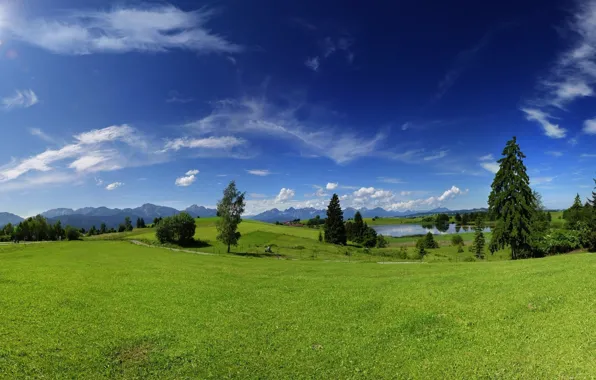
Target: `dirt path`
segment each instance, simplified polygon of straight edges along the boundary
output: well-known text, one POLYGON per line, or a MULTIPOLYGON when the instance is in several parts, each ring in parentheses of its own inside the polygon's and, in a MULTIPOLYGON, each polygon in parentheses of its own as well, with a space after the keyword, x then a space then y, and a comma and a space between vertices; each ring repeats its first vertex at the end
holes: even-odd
POLYGON ((215 255, 212 253, 202 252, 198 251, 188 250, 173 248, 157 246, 147 244, 137 240, 128 240, 132 243, 136 245, 152 248, 158 248, 165 249, 177 252, 183 252, 196 254, 203 255, 215 255))

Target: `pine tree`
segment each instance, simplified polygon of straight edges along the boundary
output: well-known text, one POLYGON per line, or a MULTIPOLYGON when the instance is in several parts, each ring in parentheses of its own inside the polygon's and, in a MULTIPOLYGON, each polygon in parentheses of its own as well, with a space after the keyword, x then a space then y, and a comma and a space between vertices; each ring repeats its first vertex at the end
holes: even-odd
POLYGON ((512 259, 516 259, 531 251, 531 227, 536 201, 529 185, 529 180, 523 160, 525 156, 516 142, 516 136, 506 144, 502 153, 503 157, 498 162, 500 166, 491 186, 492 190, 488 198, 489 214, 496 222, 489 248, 492 253, 509 245, 512 251, 512 259))
POLYGON ((358 243, 362 243, 364 236, 364 235, 366 231, 361 213, 358 210, 355 214, 354 219, 354 237, 352 240, 358 243))
POLYGON ((337 194, 333 194, 327 210, 327 218, 324 227, 324 235, 325 241, 329 243, 345 245, 347 241, 345 227, 343 220, 343 214, 337 194))
POLYGON ((227 245, 227 252, 230 253, 230 246, 232 245, 236 246, 241 236, 240 232, 237 231, 238 224, 242 222, 241 215, 243 214, 245 206, 245 194, 237 190, 235 181, 231 181, 224 191, 224 195, 217 205, 217 215, 220 217, 216 224, 217 232, 218 230, 217 240, 227 245))
MULTIPOLYGON (((595 187, 593 192, 592 190, 592 199, 589 199, 588 201, 591 206, 596 209, 596 186, 595 187)), ((595 184, 596 185, 596 179, 593 179, 593 180, 595 184)))
POLYGON ((478 218, 476 221, 475 230, 475 236, 473 244, 472 249, 475 255, 479 259, 483 259, 484 257, 485 238, 483 232, 484 227, 482 219, 478 218))

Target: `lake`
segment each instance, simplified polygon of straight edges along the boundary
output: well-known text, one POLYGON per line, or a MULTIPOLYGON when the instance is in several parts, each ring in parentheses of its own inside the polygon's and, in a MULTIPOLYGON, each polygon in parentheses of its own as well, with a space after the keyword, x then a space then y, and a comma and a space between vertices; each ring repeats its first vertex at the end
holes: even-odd
MULTIPOLYGON (((418 224, 402 224, 400 225, 377 225, 371 226, 376 232, 385 236, 400 237, 427 234, 429 231, 436 235, 453 234, 467 232, 474 232, 473 228, 463 227, 458 230, 455 224, 450 224, 446 230, 444 229, 441 231, 434 226, 429 228, 418 224)), ((486 227, 483 232, 490 232, 490 228, 486 227)))

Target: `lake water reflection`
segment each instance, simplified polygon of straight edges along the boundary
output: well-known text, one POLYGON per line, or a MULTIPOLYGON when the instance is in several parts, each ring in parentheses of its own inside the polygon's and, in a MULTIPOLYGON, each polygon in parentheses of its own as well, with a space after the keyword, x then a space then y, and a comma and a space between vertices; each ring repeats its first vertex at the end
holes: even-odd
MULTIPOLYGON (((377 225, 371 226, 376 232, 385 236, 399 237, 417 235, 423 235, 428 233, 429 231, 435 235, 452 234, 467 232, 474 232, 473 227, 463 227, 452 224, 443 227, 439 229, 435 226, 425 226, 418 224, 404 224, 400 225, 377 225)), ((490 232, 490 228, 486 227, 483 232, 490 232)))

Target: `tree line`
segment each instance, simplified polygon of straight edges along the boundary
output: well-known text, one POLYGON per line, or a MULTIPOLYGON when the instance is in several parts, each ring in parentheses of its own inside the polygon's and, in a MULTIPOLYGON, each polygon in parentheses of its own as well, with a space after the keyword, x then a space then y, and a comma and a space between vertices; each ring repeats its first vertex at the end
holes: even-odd
POLYGON ((8 223, 0 229, 0 241, 8 242, 11 241, 17 242, 24 241, 58 241, 67 239, 70 240, 78 240, 80 237, 80 232, 77 228, 69 226, 63 228, 60 220, 53 224, 49 223, 45 217, 38 215, 37 216, 28 218, 15 225, 8 223))

